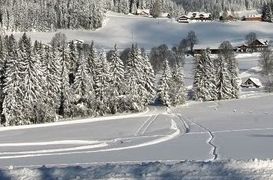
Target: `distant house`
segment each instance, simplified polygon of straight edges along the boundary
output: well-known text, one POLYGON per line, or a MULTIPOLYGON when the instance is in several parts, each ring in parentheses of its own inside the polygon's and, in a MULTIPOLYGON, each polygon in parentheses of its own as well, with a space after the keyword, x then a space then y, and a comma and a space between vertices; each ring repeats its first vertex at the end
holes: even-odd
MULTIPOLYGON (((194 51, 194 55, 202 54, 202 52, 203 52, 207 49, 195 49, 194 51)), ((219 54, 220 53, 220 49, 209 49, 211 54, 219 54)))
POLYGON ((190 12, 186 15, 183 15, 178 18, 177 19, 178 22, 181 23, 197 22, 200 22, 211 21, 211 15, 210 13, 200 12, 190 12))
POLYGON ((257 39, 255 40, 251 43, 248 45, 244 44, 240 46, 239 45, 236 49, 236 52, 260 52, 264 50, 264 49, 268 47, 268 45, 267 41, 265 42, 264 43, 257 39))
POLYGON ((250 15, 248 16, 244 16, 242 17, 242 21, 262 21, 262 16, 260 15, 250 15))
POLYGON ((189 23, 189 18, 186 16, 184 15, 182 16, 178 18, 177 17, 177 22, 182 23, 189 23))
POLYGON ((239 52, 244 53, 248 52, 248 46, 245 44, 242 45, 237 47, 236 52, 239 52))
POLYGON ((230 14, 227 18, 227 21, 236 21, 237 19, 235 16, 231 15, 230 14))
POLYGON ((258 52, 262 51, 269 46, 268 45, 265 41, 265 43, 263 43, 257 39, 255 40, 247 46, 252 50, 250 51, 257 51, 255 52, 259 51, 258 52))
POLYGON ((249 78, 245 81, 245 82, 241 84, 241 87, 246 88, 259 88, 263 87, 263 86, 260 80, 256 78, 251 77, 249 78))
POLYGON ((150 16, 150 9, 137 9, 137 15, 146 16, 150 16))

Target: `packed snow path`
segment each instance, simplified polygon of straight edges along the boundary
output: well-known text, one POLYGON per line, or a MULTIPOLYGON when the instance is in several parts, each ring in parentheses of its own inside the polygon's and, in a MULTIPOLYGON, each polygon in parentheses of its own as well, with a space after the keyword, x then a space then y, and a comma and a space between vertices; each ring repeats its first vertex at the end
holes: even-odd
POLYGON ((44 164, 51 165, 58 165, 62 164, 69 165, 92 163, 119 162, 175 161, 180 160, 210 160, 235 159, 242 160, 255 158, 262 159, 273 159, 273 111, 273 95, 238 100, 202 103, 193 103, 189 105, 168 110, 166 108, 154 107, 151 111, 137 114, 125 115, 110 117, 106 117, 54 123, 50 124, 18 127, 0 128, 0 167, 17 166, 40 166, 44 164))

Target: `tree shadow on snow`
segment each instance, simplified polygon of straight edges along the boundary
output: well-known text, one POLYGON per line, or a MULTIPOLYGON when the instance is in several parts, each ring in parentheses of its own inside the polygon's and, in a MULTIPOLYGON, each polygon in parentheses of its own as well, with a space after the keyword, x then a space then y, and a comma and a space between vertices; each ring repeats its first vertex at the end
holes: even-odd
POLYGON ((11 180, 12 179, 5 171, 1 170, 0 171, 0 179, 3 180, 11 180))
MULTIPOLYGON (((174 180, 179 179, 232 179, 248 179, 249 175, 247 171, 242 171, 231 166, 229 161, 201 162, 185 161, 187 162, 171 163, 172 164, 165 163, 155 162, 135 164, 114 164, 96 165, 88 167, 73 166, 67 167, 58 168, 50 167, 52 168, 43 167, 38 169, 40 175, 40 179, 46 180, 63 179, 109 179, 113 178, 118 179, 170 179, 174 180)), ((5 174, 1 174, 0 179, 8 179, 5 174)))

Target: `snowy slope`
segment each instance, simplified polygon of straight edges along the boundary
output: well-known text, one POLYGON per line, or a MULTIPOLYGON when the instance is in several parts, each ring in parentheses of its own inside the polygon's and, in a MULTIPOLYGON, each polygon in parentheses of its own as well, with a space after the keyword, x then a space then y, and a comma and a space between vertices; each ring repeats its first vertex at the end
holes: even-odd
POLYGON ((136 161, 140 162, 157 161, 162 160, 162 161, 195 160, 201 161, 214 160, 227 160, 231 159, 242 160, 247 160, 255 158, 262 159, 273 159, 273 148, 272 143, 273 123, 272 119, 273 99, 273 95, 264 95, 263 97, 226 101, 202 103, 191 103, 186 106, 169 109, 164 109, 160 108, 135 117, 129 117, 117 116, 106 121, 104 118, 95 121, 91 119, 80 122, 75 121, 61 124, 53 123, 49 126, 44 126, 38 127, 34 125, 24 127, 16 129, 10 128, 4 131, 0 131, 0 167, 17 166, 36 166, 60 164, 72 165, 98 162, 97 163, 136 161))
MULTIPOLYGON (((98 47, 109 49, 113 47, 116 42, 119 48, 123 48, 130 47, 131 43, 138 43, 140 47, 149 48, 165 43, 171 47, 180 42, 182 38, 184 38, 190 30, 194 30, 199 38, 199 43, 198 47, 218 47, 221 42, 228 40, 236 44, 243 43, 246 34, 250 32, 256 32, 259 38, 266 39, 271 39, 273 36, 273 26, 271 23, 253 22, 241 22, 243 21, 225 23, 217 22, 182 24, 177 23, 176 21, 164 18, 160 19, 156 19, 143 17, 123 15, 109 12, 107 15, 106 21, 103 27, 96 31, 74 30, 59 30, 66 34, 69 40, 79 39, 89 43, 93 40, 95 41, 98 47)), ((48 33, 32 32, 34 33, 29 33, 33 39, 49 42, 52 37, 55 33, 48 33)), ((18 38, 22 33, 17 33, 18 38)))

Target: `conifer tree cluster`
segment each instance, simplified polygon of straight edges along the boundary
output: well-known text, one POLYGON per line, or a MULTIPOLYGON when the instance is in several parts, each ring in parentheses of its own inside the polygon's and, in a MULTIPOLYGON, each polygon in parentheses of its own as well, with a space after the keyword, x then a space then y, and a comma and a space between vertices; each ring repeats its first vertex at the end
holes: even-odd
POLYGON ((194 83, 193 87, 195 94, 195 99, 202 101, 209 101, 229 99, 239 98, 239 94, 240 90, 238 80, 239 72, 238 68, 238 64, 236 60, 234 55, 233 48, 229 42, 225 41, 219 47, 220 51, 217 59, 212 59, 210 55, 210 50, 208 49, 202 52, 201 55, 196 57, 195 62, 195 68, 194 83))
POLYGON ((108 0, 61 0, 18 0, 8 1, 2 0, 0 3, 0 29, 7 31, 19 31, 23 32, 30 31, 52 31, 56 29, 77 29, 81 28, 86 29, 95 29, 101 27, 104 15, 106 9, 106 5, 108 0))
POLYGON ((170 69, 168 61, 165 59, 163 66, 163 70, 162 75, 159 81, 158 88, 158 99, 161 104, 168 106, 173 106, 181 104, 184 104, 186 100, 186 96, 184 82, 183 67, 179 64, 177 64, 172 70, 170 69))
POLYGON ((89 44, 85 44, 77 42, 66 42, 65 35, 58 33, 53 38, 49 46, 36 41, 32 44, 30 39, 25 33, 17 42, 13 35, 2 37, 0 39, 0 66, 1 84, 0 88, 1 118, 1 123, 5 125, 18 125, 49 122, 55 121, 59 118, 86 116, 94 116, 127 111, 142 111, 155 97, 155 81, 154 72, 147 56, 134 44, 131 49, 125 67, 121 60, 116 45, 107 60, 106 56, 106 52, 102 50, 97 51, 93 43, 89 44))

